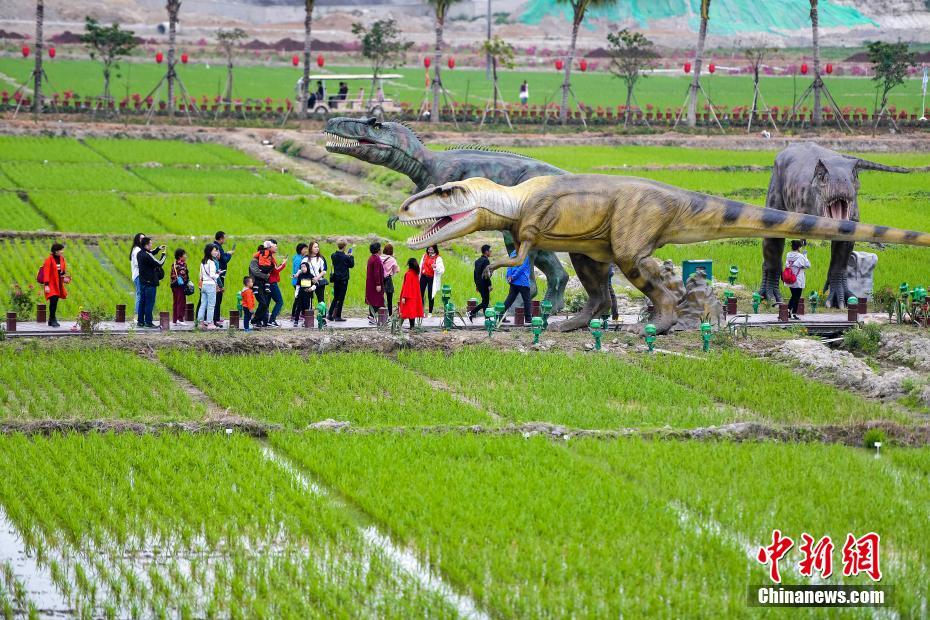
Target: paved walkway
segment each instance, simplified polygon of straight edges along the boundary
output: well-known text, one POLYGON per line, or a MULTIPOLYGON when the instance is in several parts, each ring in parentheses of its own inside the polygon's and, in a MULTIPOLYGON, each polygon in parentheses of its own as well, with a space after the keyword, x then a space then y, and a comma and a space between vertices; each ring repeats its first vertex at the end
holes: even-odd
MULTIPOLYGON (((821 312, 816 314, 806 314, 800 322, 793 321, 788 323, 779 322, 776 314, 759 314, 739 315, 728 317, 729 321, 742 325, 745 321, 751 327, 774 327, 790 325, 797 325, 814 328, 824 328, 828 327, 847 328, 851 326, 845 312, 821 312)), ((61 321, 60 328, 51 328, 44 324, 28 321, 17 323, 16 331, 7 333, 7 337, 28 336, 57 336, 82 335, 75 321, 61 321)), ((152 333, 158 330, 140 329, 130 322, 123 323, 105 322, 98 327, 102 333, 124 334, 129 333, 152 333)), ((328 322, 325 327, 337 330, 371 330, 378 329, 363 318, 349 318, 344 322, 328 322)), ((484 330, 484 321, 478 318, 472 324, 457 317, 456 328, 484 330)), ((887 318, 887 314, 873 313, 860 316, 860 322, 882 322, 887 318)), ((442 325, 442 319, 437 317, 423 319, 422 327, 440 329, 442 325)), ((281 327, 271 329, 276 331, 305 330, 302 324, 295 329, 290 321, 281 321, 281 327)), ((171 325, 169 331, 188 332, 194 331, 194 324, 189 322, 185 325, 171 325)), ((635 325, 638 320, 638 315, 620 315, 621 322, 625 325, 635 325)), ((564 315, 550 318, 550 323, 557 323, 566 319, 564 315)), ((506 330, 514 328, 512 321, 503 325, 506 330)), ((610 321, 610 327, 616 326, 616 322, 610 321)), ((316 330, 315 322, 312 329, 316 330)))

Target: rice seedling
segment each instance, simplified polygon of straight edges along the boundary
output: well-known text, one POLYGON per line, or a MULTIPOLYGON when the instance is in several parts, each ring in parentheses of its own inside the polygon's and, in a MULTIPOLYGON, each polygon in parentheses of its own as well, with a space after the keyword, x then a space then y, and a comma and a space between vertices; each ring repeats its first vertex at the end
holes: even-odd
POLYGON ((19 161, 73 163, 105 163, 105 159, 76 139, 59 137, 21 136, 0 136, 0 161, 19 161))
POLYGON ((220 156, 221 152, 237 152, 232 149, 218 145, 209 145, 214 148, 203 148, 204 145, 174 140, 87 138, 84 143, 91 149, 113 163, 124 164, 138 164, 150 162, 156 162, 166 165, 188 164, 193 165, 222 165, 231 163, 228 158, 220 156))
POLYGON ((656 375, 665 377, 671 381, 700 391, 721 402, 754 412, 759 418, 776 423, 808 422, 818 424, 858 422, 877 419, 907 420, 906 416, 875 402, 809 379, 788 368, 735 351, 714 352, 700 359, 673 355, 644 355, 641 359, 642 366, 656 375))
POLYGON ((33 206, 19 197, 16 193, 0 191, 0 230, 30 231, 51 229, 51 225, 33 206))
POLYGON ((165 226, 158 221, 148 212, 126 201, 124 195, 111 192, 85 192, 42 190, 29 191, 29 198, 39 211, 53 223, 56 230, 71 232, 116 234, 125 234, 130 230, 145 230, 149 235, 167 232, 165 226))
POLYGON ((187 394, 180 390, 162 366, 130 353, 106 348, 62 348, 52 352, 34 350, 26 354, 11 347, 1 347, 0 352, 0 382, 5 386, 0 392, 0 419, 62 419, 184 420, 202 418, 205 411, 202 404, 193 402, 187 394))
POLYGON ((298 428, 326 419, 345 420, 356 426, 416 426, 420 425, 490 423, 492 419, 475 407, 461 402, 448 393, 434 389, 417 374, 396 364, 389 358, 367 353, 317 355, 304 357, 294 354, 216 356, 200 353, 167 350, 160 353, 160 359, 170 368, 186 377, 220 405, 245 416, 298 428), (274 394, 274 399, 265 398, 266 394, 274 394))
POLYGON ((132 168, 133 173, 144 179, 161 192, 215 194, 213 193, 296 195, 306 193, 306 186, 289 174, 258 169, 231 168, 149 167, 136 166, 132 168))
POLYGON ((352 518, 322 497, 306 492, 288 473, 264 460, 256 443, 247 437, 171 435, 155 436, 76 435, 28 438, 14 435, 0 438, 0 472, 5 482, 0 491, 0 502, 13 506, 8 517, 20 530, 35 531, 36 538, 47 542, 47 554, 58 557, 73 589, 71 598, 79 614, 129 616, 146 610, 146 615, 203 616, 211 612, 224 616, 257 617, 409 616, 417 613, 447 617, 454 613, 445 601, 426 590, 384 558, 380 549, 368 547, 357 533, 352 518), (123 540, 109 539, 100 547, 88 539, 87 532, 98 527, 111 537, 118 523, 129 529, 129 536, 123 540), (190 544, 179 541, 178 534, 187 530, 198 532, 197 540, 190 544))
POLYGON ((713 425, 737 419, 737 411, 717 405, 700 391, 687 388, 611 356, 588 356, 551 353, 522 354, 514 352, 499 352, 481 348, 459 350, 451 355, 435 352, 400 352, 397 360, 419 373, 446 382, 458 391, 512 422, 547 421, 581 428, 657 427, 667 425, 678 427, 713 425))
POLYGON ((37 189, 69 190, 74 191, 153 191, 153 186, 132 172, 121 167, 109 164, 73 163, 46 163, 25 161, 27 162, 0 162, 0 169, 20 188, 28 190, 37 189))

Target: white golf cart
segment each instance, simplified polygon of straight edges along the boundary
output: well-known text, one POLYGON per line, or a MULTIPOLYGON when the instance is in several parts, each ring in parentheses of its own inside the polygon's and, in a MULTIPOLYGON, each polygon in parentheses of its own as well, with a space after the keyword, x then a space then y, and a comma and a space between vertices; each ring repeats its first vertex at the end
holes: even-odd
MULTIPOLYGON (((317 91, 317 82, 323 82, 324 96, 308 102, 308 112, 321 119, 335 113, 365 113, 381 120, 385 113, 397 113, 401 111, 400 107, 395 101, 384 98, 382 84, 383 80, 402 79, 401 74, 379 74, 375 93, 370 93, 366 96, 365 85, 370 86, 373 80, 373 74, 310 74, 310 94, 312 98, 317 91), (341 95, 337 92, 339 82, 345 82, 349 87, 348 92, 341 95), (352 82, 361 82, 364 84, 353 94, 352 82), (328 84, 336 84, 336 88, 327 88, 328 84)), ((296 89, 299 96, 302 77, 297 82, 296 89)))

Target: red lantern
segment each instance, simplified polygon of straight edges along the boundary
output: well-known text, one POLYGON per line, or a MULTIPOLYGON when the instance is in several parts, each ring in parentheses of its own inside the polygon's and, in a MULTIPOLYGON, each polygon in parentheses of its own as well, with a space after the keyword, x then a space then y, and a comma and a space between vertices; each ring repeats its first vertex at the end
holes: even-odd
POLYGON ((587 59, 582 58, 580 61, 579 66, 580 71, 585 72, 587 69, 588 64, 586 60, 587 59))
POLYGON ((826 68, 826 73, 828 74, 832 74, 833 72, 833 65, 830 63, 828 63, 825 68, 826 68))
POLYGON ((180 58, 181 58, 182 65, 183 64, 187 64, 189 60, 189 57, 187 53, 182 53, 180 58))
POLYGON ((554 65, 556 70, 560 71, 564 68, 564 63, 562 59, 558 58, 557 60, 556 58, 554 65))
POLYGON ((683 68, 685 73, 688 74, 691 72, 692 64, 689 62, 685 62, 683 68))
POLYGON ((295 54, 295 55, 292 56, 292 62, 293 66, 298 66, 300 62, 300 60, 299 56, 295 54))
POLYGON ((448 67, 450 70, 455 68, 455 58, 450 56, 448 60, 448 67))
POLYGON ((27 45, 23 45, 21 49, 21 53, 24 58, 29 56, 30 52, 30 47, 27 45))
POLYGON ((429 56, 425 57, 424 56, 423 62, 424 68, 429 69, 431 65, 431 59, 429 56))
POLYGON ((715 73, 716 67, 717 66, 713 63, 710 63, 708 67, 708 70, 711 74, 715 73))
POLYGON ((802 63, 800 70, 802 74, 802 75, 806 75, 808 72, 809 68, 807 64, 806 63, 802 63))
POLYGON ((159 51, 159 52, 156 53, 155 58, 156 62, 160 65, 163 61, 164 57, 163 53, 159 51))
POLYGON ((48 51, 49 57, 51 58, 55 58, 56 54, 56 48, 54 47, 50 47, 48 51))
POLYGON ((316 61, 317 64, 320 69, 324 66, 324 56, 321 54, 317 56, 316 61))

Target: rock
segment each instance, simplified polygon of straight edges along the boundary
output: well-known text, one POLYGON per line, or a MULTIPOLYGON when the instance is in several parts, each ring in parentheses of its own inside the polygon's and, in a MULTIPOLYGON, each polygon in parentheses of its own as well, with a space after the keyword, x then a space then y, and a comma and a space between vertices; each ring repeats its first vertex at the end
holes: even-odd
POLYGON ((346 428, 350 426, 350 422, 346 421, 339 421, 332 419, 326 419, 311 424, 307 427, 313 430, 318 430, 337 431, 346 428))
POLYGON ((850 293, 857 297, 862 297, 871 298, 873 291, 873 273, 878 261, 877 255, 872 253, 855 251, 850 254, 847 265, 847 287, 850 293))
POLYGON ((699 269, 690 276, 684 289, 685 293, 678 305, 678 321, 674 328, 680 330, 699 329, 701 324, 705 319, 714 324, 723 317, 723 307, 717 299, 703 269, 699 269))

